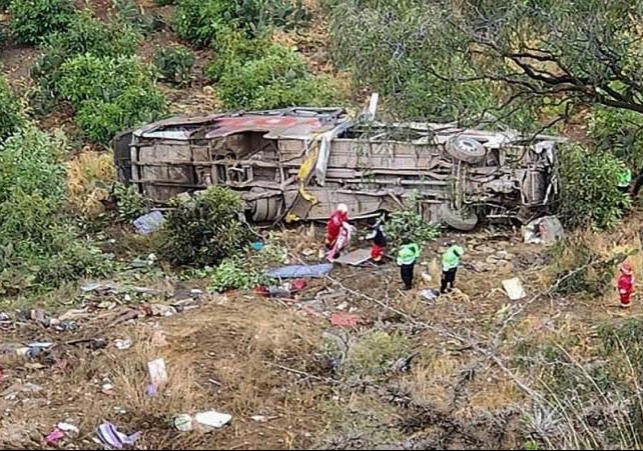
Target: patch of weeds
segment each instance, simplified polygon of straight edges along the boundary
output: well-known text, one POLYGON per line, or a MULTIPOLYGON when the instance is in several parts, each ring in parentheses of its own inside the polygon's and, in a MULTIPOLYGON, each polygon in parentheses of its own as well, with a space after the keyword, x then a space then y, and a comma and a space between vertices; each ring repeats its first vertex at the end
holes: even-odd
POLYGON ((407 353, 410 346, 407 339, 403 334, 397 333, 390 334, 382 331, 369 331, 356 342, 351 344, 347 352, 346 360, 344 363, 344 369, 349 375, 354 373, 366 376, 378 376, 386 373, 391 367, 396 360, 402 357, 407 353))
POLYGON ((150 205, 148 200, 143 195, 139 193, 134 185, 126 185, 118 182, 114 184, 113 190, 113 194, 116 200, 118 212, 120 217, 128 221, 132 221, 145 214, 149 211, 150 205))
POLYGON ((250 268, 238 259, 225 259, 215 268, 208 270, 209 285, 212 290, 218 292, 223 292, 234 289, 241 290, 249 290, 259 285, 268 284, 271 280, 264 276, 260 271, 250 268))
POLYGON ((162 80, 181 86, 188 84, 191 80, 191 71, 196 59, 194 53, 183 47, 165 47, 157 50, 154 55, 154 63, 162 80))
POLYGON ((420 211, 419 198, 417 191, 414 191, 408 199, 406 207, 390 214, 385 226, 387 235, 393 244, 399 245, 404 237, 408 237, 413 242, 420 244, 437 239, 441 234, 441 227, 437 224, 431 224, 425 221, 420 211))

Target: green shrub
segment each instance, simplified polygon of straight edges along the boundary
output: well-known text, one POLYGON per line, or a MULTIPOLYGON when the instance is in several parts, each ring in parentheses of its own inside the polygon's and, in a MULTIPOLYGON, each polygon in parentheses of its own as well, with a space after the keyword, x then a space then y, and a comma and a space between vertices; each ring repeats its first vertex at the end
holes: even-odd
POLYGON ((66 147, 63 138, 59 135, 53 137, 29 124, 16 132, 0 145, 0 224, 0 291, 15 293, 35 285, 54 286, 64 281, 75 280, 81 277, 102 273, 109 267, 108 259, 79 236, 73 224, 64 217, 66 167, 65 163, 66 147), (18 274, 28 275, 10 281, 18 274))
POLYGON ((142 6, 134 0, 113 0, 113 3, 119 17, 123 23, 127 24, 144 33, 150 33, 162 29, 165 24, 159 16, 147 14, 142 6))
POLYGON ((337 95, 329 79, 322 76, 316 76, 309 71, 305 59, 293 49, 280 45, 273 45, 261 57, 244 61, 230 61, 226 66, 217 86, 217 93, 225 108, 266 109, 284 107, 296 105, 311 105, 322 106, 334 103, 337 95))
POLYGON ((204 71, 204 76, 214 83, 217 83, 230 65, 237 65, 245 63, 252 59, 261 58, 271 46, 269 34, 263 34, 254 38, 248 37, 246 33, 236 28, 228 27, 221 30, 212 46, 215 51, 215 56, 213 62, 208 65, 204 71))
POLYGON ((239 258, 226 258, 215 268, 211 271, 210 278, 210 288, 215 291, 222 292, 235 289, 240 290, 248 290, 266 282, 266 278, 258 271, 244 265, 239 258))
POLYGON ((181 85, 185 84, 191 80, 191 71, 195 62, 195 58, 194 54, 184 47, 165 47, 157 50, 154 55, 154 63, 159 73, 161 78, 169 82, 181 85))
POLYGON ((167 111, 167 102, 165 96, 159 91, 151 87, 137 87, 133 86, 124 90, 121 94, 112 101, 106 101, 101 99, 84 101, 78 110, 76 120, 78 125, 86 137, 97 143, 108 145, 115 135, 124 130, 155 121, 165 115, 167 111))
POLYGON ((561 201, 558 209, 558 213, 565 224, 571 228, 585 226, 593 227, 599 229, 606 229, 614 226, 622 214, 622 209, 632 204, 630 198, 619 191, 617 186, 622 168, 622 163, 610 153, 597 149, 589 150, 579 146, 569 146, 558 151, 560 167, 561 201))
POLYGON ((0 143, 16 130, 24 121, 17 98, 13 95, 5 78, 0 75, 0 143))
POLYGON ((114 186, 113 193, 116 200, 119 216, 125 220, 132 221, 145 214, 149 211, 149 203, 144 196, 139 193, 133 185, 127 185, 120 183, 116 183, 114 186))
POLYGON ((75 16, 64 32, 55 32, 48 36, 41 47, 42 55, 31 69, 31 75, 40 85, 48 97, 52 99, 58 96, 57 87, 61 74, 61 66, 68 60, 82 54, 90 54, 101 58, 133 55, 142 38, 141 34, 130 27, 118 22, 105 22, 97 19, 86 11, 75 16))
POLYGON ((100 57, 89 54, 84 54, 76 57, 64 63, 61 68, 61 76, 59 84, 60 95, 64 99, 69 101, 76 107, 80 107, 81 103, 88 100, 102 100, 106 102, 113 102, 127 90, 136 89, 148 89, 153 88, 153 71, 148 68, 136 57, 123 56, 114 58, 108 57, 100 57))
POLYGON ((67 27, 74 15, 75 9, 73 0, 13 0, 8 9, 10 14, 9 29, 15 41, 20 44, 37 44, 49 34, 56 31, 63 30, 67 27))
POLYGON ((234 27, 238 20, 233 19, 235 16, 236 0, 180 0, 177 7, 175 19, 176 26, 176 30, 179 36, 198 48, 204 48, 209 46, 215 39, 220 31, 230 26, 234 27))
POLYGON ((402 238, 407 237, 416 243, 425 243, 437 239, 440 235, 441 231, 438 225, 430 224, 425 221, 419 209, 418 195, 415 191, 407 200, 407 205, 404 209, 393 212, 385 223, 386 233, 390 241, 395 245, 401 244, 402 238))
POLYGON ((244 208, 243 202, 237 194, 225 187, 216 186, 196 195, 194 199, 186 200, 177 197, 170 205, 174 208, 167 214, 161 234, 160 254, 172 263, 177 265, 194 266, 217 266, 224 258, 235 256, 250 242, 252 235, 247 225, 241 216, 244 208))

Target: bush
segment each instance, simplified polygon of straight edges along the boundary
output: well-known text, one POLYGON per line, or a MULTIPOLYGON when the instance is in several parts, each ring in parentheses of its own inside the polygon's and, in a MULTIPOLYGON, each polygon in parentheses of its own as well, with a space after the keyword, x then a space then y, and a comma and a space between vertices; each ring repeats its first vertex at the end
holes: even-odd
POLYGON ((159 91, 150 87, 134 87, 125 90, 111 102, 100 99, 83 101, 77 113, 76 120, 79 127, 87 138, 94 142, 107 145, 118 132, 154 121, 165 115, 167 111, 167 102, 165 96, 159 91))
POLYGON ((58 135, 53 137, 29 125, 10 136, 0 147, 0 225, 0 291, 15 293, 35 285, 54 286, 62 282, 96 274, 103 274, 109 267, 106 257, 79 237, 74 227, 64 216, 66 166, 64 160, 66 150, 64 140, 58 135), (17 274, 30 275, 11 280, 17 274))
POLYGON ((100 57, 89 54, 84 54, 76 57, 64 63, 61 68, 61 76, 59 84, 60 95, 64 99, 70 101, 76 108, 80 107, 82 102, 89 100, 94 101, 101 100, 107 102, 113 102, 127 90, 137 89, 153 89, 153 72, 148 68, 136 57, 123 56, 114 58, 110 57, 100 57))
POLYGON ((67 27, 74 15, 75 9, 73 0, 13 0, 8 8, 10 15, 9 28, 15 41, 20 44, 36 44, 52 32, 63 30, 67 27))
POLYGON ((24 121, 17 98, 13 95, 5 78, 0 75, 0 143, 16 130, 24 121))
POLYGON ((165 25, 161 18, 155 15, 150 15, 146 14, 142 6, 138 4, 135 0, 113 0, 114 7, 116 10, 121 21, 146 34, 162 29, 165 25))
POLYGON ((187 201, 177 197, 170 205, 174 208, 166 216, 161 239, 160 254, 172 263, 177 265, 194 266, 217 266, 224 258, 235 256, 250 242, 252 235, 246 223, 242 219, 244 204, 237 194, 224 187, 214 186, 196 195, 194 199, 187 201))
POLYGON ((309 71, 305 59, 293 49, 280 45, 272 45, 265 54, 257 58, 244 61, 229 61, 223 71, 217 87, 217 93, 225 108, 260 109, 267 109, 299 105, 309 105, 322 106, 332 104, 338 96, 328 78, 314 75, 309 71))
POLYGON ((184 47, 165 47, 157 50, 154 55, 154 63, 159 73, 161 78, 169 82, 182 85, 190 81, 192 68, 195 62, 195 55, 184 47))
POLYGON ((400 244, 403 237, 409 237, 413 242, 420 244, 437 239, 440 235, 440 226, 427 223, 422 216, 419 209, 418 195, 415 191, 407 201, 407 208, 393 212, 389 217, 385 224, 386 232, 388 239, 396 246, 400 244))
POLYGON ((180 0, 176 12, 175 20, 176 26, 176 30, 179 36, 198 48, 204 48, 209 46, 215 39, 221 30, 230 27, 234 27, 238 21, 234 19, 235 16, 236 0, 180 0))
POLYGON ((567 227, 571 228, 585 226, 601 229, 607 229, 616 224, 622 214, 622 209, 631 205, 631 199, 619 191, 617 186, 620 174, 623 169, 621 162, 610 153, 599 150, 589 150, 579 146, 569 146, 561 149, 559 153, 560 169, 561 197, 558 213, 567 227))
POLYGON ((116 200, 119 216, 125 220, 132 221, 145 214, 149 211, 150 205, 143 195, 140 194, 132 184, 128 186, 121 183, 116 183, 114 186, 113 193, 116 200))
POLYGON ((212 46, 215 51, 215 56, 214 61, 205 68, 204 74, 212 83, 217 83, 228 67, 232 65, 242 64, 254 59, 260 58, 271 46, 269 34, 263 34, 254 38, 250 38, 243 32, 235 28, 229 27, 221 30, 215 42, 212 46))
POLYGON ((218 292, 223 292, 235 289, 240 290, 248 290, 266 282, 266 279, 259 271, 249 268, 241 262, 239 258, 229 258, 224 260, 211 272, 210 279, 210 288, 218 292))
POLYGON ((87 12, 76 15, 64 32, 55 32, 48 36, 41 46, 42 55, 31 69, 31 75, 40 85, 46 95, 51 99, 58 96, 57 86, 61 75, 61 66, 68 60, 83 54, 88 54, 102 58, 133 55, 142 38, 141 34, 130 27, 116 22, 104 22, 97 19, 87 12))

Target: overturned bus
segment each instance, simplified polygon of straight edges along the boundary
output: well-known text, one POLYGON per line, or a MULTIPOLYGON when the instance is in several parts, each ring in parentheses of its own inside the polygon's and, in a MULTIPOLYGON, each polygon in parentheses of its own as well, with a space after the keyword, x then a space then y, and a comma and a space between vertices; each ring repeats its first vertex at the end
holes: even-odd
POLYGON ((280 110, 170 118, 118 135, 113 142, 119 182, 134 185, 141 194, 160 204, 181 193, 203 190, 212 185, 224 185, 239 193, 246 202, 248 218, 257 223, 326 219, 338 203, 347 203, 352 218, 365 217, 414 205, 427 221, 441 222, 460 230, 472 230, 481 219, 510 218, 526 222, 552 203, 557 193, 556 146, 560 139, 547 136, 523 136, 511 131, 496 132, 458 128, 454 124, 400 123, 387 124, 352 118, 341 108, 289 108, 280 110))

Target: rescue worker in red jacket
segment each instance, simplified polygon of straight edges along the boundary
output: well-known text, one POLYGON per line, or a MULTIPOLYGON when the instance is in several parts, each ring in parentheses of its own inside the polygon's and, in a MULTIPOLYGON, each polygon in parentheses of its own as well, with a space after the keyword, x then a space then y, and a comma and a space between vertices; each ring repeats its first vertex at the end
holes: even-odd
POLYGON ((337 210, 332 213, 327 223, 326 246, 328 250, 332 249, 335 245, 338 238, 341 230, 344 223, 348 221, 348 207, 342 203, 338 205, 337 210))
POLYGON ((620 270, 621 274, 618 280, 617 287, 619 292, 620 300, 620 304, 621 308, 628 308, 631 303, 631 295, 633 290, 634 284, 633 270, 631 265, 626 262, 621 265, 620 270))

